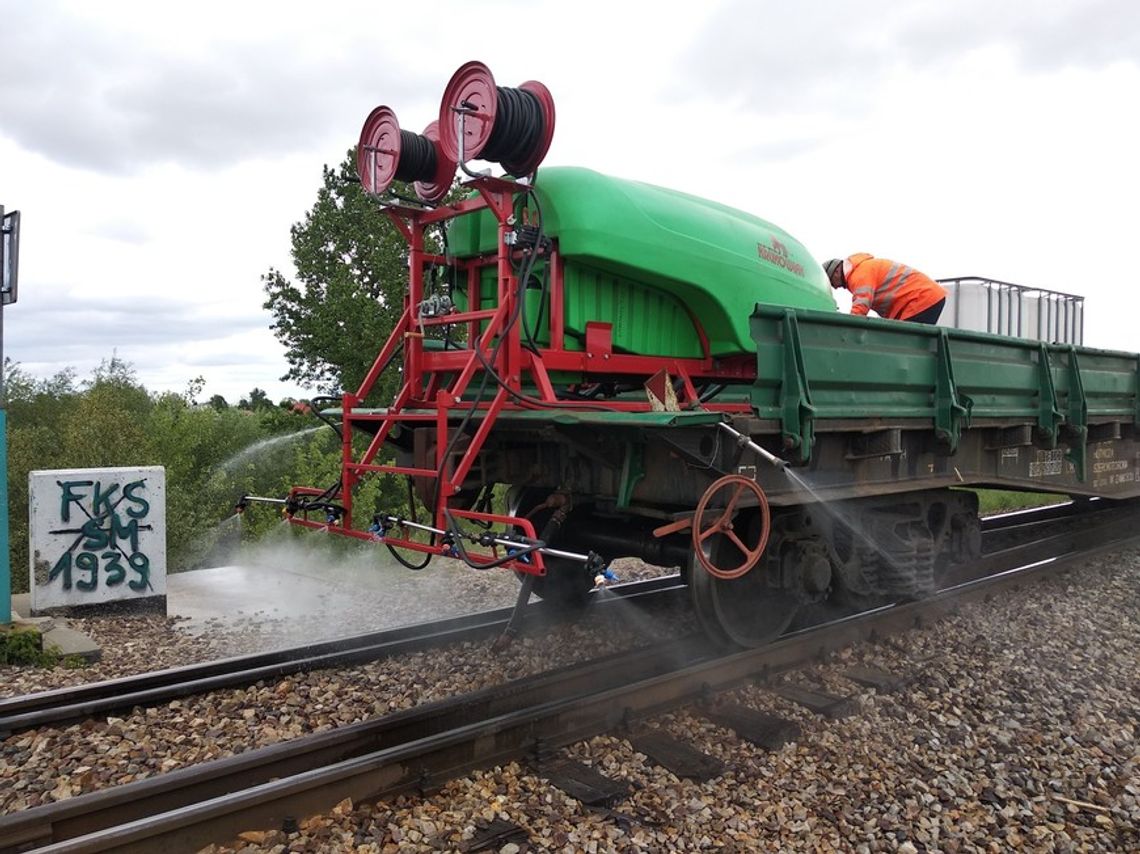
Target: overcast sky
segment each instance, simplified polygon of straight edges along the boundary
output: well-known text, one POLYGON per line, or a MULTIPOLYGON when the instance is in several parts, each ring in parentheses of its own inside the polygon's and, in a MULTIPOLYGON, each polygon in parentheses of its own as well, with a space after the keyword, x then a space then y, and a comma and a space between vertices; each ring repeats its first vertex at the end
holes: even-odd
POLYGON ((1140 4, 1134 0, 966 0, 665 2, 387 3, 197 2, 190 4, 0 0, 0 204, 24 211, 20 301, 4 313, 4 352, 40 376, 74 365, 82 375, 113 353, 133 363, 148 389, 182 391, 197 374, 232 403, 257 385, 276 399, 306 391, 280 381, 288 366, 269 328, 259 276, 273 265, 289 271, 289 228, 315 200, 323 164, 339 164, 373 106, 389 104, 405 128, 418 131, 436 116, 444 85, 460 63, 479 58, 506 87, 537 78, 551 88, 557 107, 557 126, 547 165, 576 165, 685 190, 749 210, 788 229, 820 260, 861 250, 901 260, 934 276, 980 275, 1085 295, 1087 345, 1139 350, 1140 266, 1136 255, 1140 223, 1140 4))

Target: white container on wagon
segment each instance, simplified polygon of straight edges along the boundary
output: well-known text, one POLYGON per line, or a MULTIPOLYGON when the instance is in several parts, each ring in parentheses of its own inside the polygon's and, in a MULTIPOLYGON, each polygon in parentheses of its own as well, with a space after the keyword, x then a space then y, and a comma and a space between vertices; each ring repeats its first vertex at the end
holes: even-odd
POLYGON ((947 291, 947 300, 938 325, 952 328, 993 333, 1053 343, 1083 344, 1083 307, 1084 297, 979 277, 959 277, 938 280, 947 291))

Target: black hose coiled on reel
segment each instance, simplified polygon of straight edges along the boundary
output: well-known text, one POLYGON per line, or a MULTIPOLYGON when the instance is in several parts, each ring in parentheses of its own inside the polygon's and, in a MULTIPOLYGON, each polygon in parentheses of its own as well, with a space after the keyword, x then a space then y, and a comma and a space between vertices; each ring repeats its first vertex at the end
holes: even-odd
POLYGON ((525 161, 538 145, 544 131, 544 119, 539 98, 528 90, 504 87, 497 87, 497 106, 495 120, 490 136, 480 155, 481 159, 498 162, 511 171, 511 165, 525 161))
POLYGON ((395 180, 403 182, 428 181, 434 176, 437 168, 437 158, 435 149, 430 139, 425 136, 401 129, 401 154, 395 173, 395 180))

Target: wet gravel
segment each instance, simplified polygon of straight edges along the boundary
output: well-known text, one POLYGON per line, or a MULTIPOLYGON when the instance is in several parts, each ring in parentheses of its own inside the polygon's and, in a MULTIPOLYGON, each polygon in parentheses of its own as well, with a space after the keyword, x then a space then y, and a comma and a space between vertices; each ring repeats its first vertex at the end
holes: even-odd
MULTIPOLYGON (((687 709, 648 722, 727 762, 728 773, 705 783, 679 780, 638 754, 620 737, 602 736, 563 751, 630 785, 632 795, 609 810, 589 809, 551 786, 533 769, 513 763, 450 782, 435 797, 341 805, 328 815, 309 817, 295 833, 255 830, 214 851, 461 851, 488 821, 499 817, 522 825, 528 837, 496 850, 637 851, 693 850, 760 851, 1123 851, 1140 849, 1140 595, 1140 549, 1093 560, 1078 571, 1023 591, 1004 593, 922 630, 844 651, 792 679, 854 697, 858 713, 839 721, 822 719, 756 685, 733 692, 728 698, 799 721, 804 731, 800 739, 772 753, 751 745, 687 709), (890 695, 860 688, 842 677, 843 670, 859 663, 914 677, 910 685, 890 695)), ((524 636, 506 656, 493 657, 483 643, 208 695, 81 725, 14 735, 0 743, 0 810, 12 811, 349 722, 619 648, 645 636, 641 626, 596 616, 542 637, 524 636)), ((182 638, 179 626, 156 621, 155 631, 182 638)))
MULTIPOLYGON (((141 779, 178 768, 390 713, 430 701, 479 689, 671 635, 676 631, 696 631, 695 621, 682 611, 658 622, 636 617, 632 607, 599 609, 574 622, 520 635, 505 653, 493 654, 489 639, 456 644, 348 668, 314 671, 238 689, 218 691, 124 714, 61 727, 45 727, 11 735, 0 743, 0 813, 12 812, 141 779)), ((88 621, 83 626, 101 639, 115 638, 114 654, 95 667, 78 670, 16 670, 22 685, 39 689, 93 680, 93 672, 104 678, 210 657, 209 651, 219 647, 260 647, 274 639, 274 621, 254 620, 232 634, 219 632, 206 636, 186 631, 174 620, 114 618, 88 621), (161 650, 170 657, 166 662, 147 651, 161 650)), ((624 580, 660 573, 661 569, 630 566, 621 571, 624 580)), ((501 572, 497 575, 513 594, 518 582, 501 572)), ((492 578, 491 574, 479 573, 476 579, 492 578)))
POLYGON ((792 679, 851 696, 859 706, 855 715, 838 721, 823 719, 756 685, 733 692, 729 698, 800 722, 802 738, 770 753, 687 710, 648 722, 728 763, 729 772, 704 784, 681 780, 651 763, 621 738, 606 736, 573 745, 566 753, 629 785, 632 795, 609 810, 590 809, 551 786, 534 770, 514 763, 450 782, 438 796, 354 805, 346 801, 329 815, 310 817, 296 833, 253 831, 216 851, 326 851, 390 852, 464 850, 481 828, 496 817, 522 825, 528 838, 489 850, 634 851, 896 851, 901 852, 1140 851, 1140 676, 1136 651, 1140 637, 1140 550, 1131 550, 1093 561, 1079 571, 1026 591, 1003 593, 930 627, 873 645, 848 649, 792 679), (841 674, 855 664, 884 667, 914 681, 893 694, 858 688, 841 674))

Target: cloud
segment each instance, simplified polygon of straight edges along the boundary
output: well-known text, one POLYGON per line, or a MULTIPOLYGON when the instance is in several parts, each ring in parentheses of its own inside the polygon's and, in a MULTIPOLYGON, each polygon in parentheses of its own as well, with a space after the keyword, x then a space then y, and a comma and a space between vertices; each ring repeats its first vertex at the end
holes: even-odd
POLYGON ((266 327, 266 318, 262 314, 220 316, 201 305, 154 297, 99 296, 95 297, 69 296, 62 298, 21 301, 19 322, 10 324, 5 344, 24 362, 65 363, 84 360, 91 352, 109 352, 114 348, 160 346, 182 343, 192 347, 266 327))
MULTIPOLYGON (((392 67, 381 50, 315 50, 322 37, 299 28, 276 41, 261 41, 255 28, 241 37, 201 28, 187 28, 181 51, 151 40, 145 31, 133 32, 94 13, 49 3, 11 3, 4 8, 0 40, 5 72, 0 77, 0 112, 4 117, 4 132, 25 148, 65 165, 125 176, 157 163, 174 163, 196 169, 221 169, 249 158, 280 156, 308 150, 331 135, 344 136, 344 116, 363 118, 379 90, 395 101, 425 89, 417 71, 392 67), (353 60, 361 55, 369 56, 366 65, 353 60)), ((143 9, 138 16, 166 15, 165 10, 143 9)), ((182 22, 174 20, 160 32, 176 31, 182 22)), ((353 36, 362 43, 366 32, 353 36)))
POLYGON ((272 372, 283 372, 279 355, 275 352, 268 352, 252 355, 248 352, 229 349, 223 351, 208 353, 194 353, 184 356, 182 362, 186 365, 205 368, 240 366, 251 367, 259 366, 259 370, 264 374, 264 366, 269 366, 272 372))
POLYGON ((764 113, 816 112, 851 117, 860 113, 890 74, 900 70, 926 71, 958 60, 969 52, 990 48, 1003 49, 1030 71, 1051 71, 1073 66, 1098 69, 1113 63, 1140 63, 1140 19, 1133 0, 1059 0, 1055 2, 994 4, 991 0, 898 3, 882 0, 854 4, 839 0, 823 0, 801 5, 772 1, 731 0, 712 14, 676 67, 684 70, 676 76, 677 91, 691 99, 740 99, 746 108, 764 113))
POLYGON ((996 3, 973 0, 965 3, 926 3, 902 22, 899 35, 916 65, 953 57, 975 48, 988 46, 1005 47, 1029 70, 1050 71, 1071 67, 1097 69, 1119 62, 1140 63, 1140 20, 1134 0, 1058 0, 1029 3, 996 3))
POLYGON ((150 231, 140 223, 124 218, 116 218, 95 224, 88 232, 92 235, 134 245, 143 245, 151 239, 150 231))

